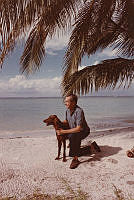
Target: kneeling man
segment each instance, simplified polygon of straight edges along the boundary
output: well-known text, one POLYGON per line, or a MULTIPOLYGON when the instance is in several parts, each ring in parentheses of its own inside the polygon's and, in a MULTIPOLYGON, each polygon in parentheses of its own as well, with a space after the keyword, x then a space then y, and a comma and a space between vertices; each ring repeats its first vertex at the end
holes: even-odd
POLYGON ((84 113, 82 109, 77 104, 77 96, 73 94, 72 94, 68 96, 67 95, 64 102, 66 107, 67 107, 66 114, 66 118, 63 122, 63 123, 67 123, 69 125, 69 129, 65 130, 62 129, 58 130, 57 129, 57 134, 60 135, 68 134, 68 138, 70 142, 70 147, 69 156, 72 157, 73 157, 72 164, 71 162, 70 168, 72 169, 76 168, 79 164, 78 156, 80 156, 80 150, 81 140, 86 138, 89 134, 90 132, 90 128, 89 128, 85 119, 84 113))

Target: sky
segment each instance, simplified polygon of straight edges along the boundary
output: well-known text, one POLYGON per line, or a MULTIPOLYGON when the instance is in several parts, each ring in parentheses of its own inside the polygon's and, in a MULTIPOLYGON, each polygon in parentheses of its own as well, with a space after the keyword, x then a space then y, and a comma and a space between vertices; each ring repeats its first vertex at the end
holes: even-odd
MULTIPOLYGON (((61 91, 62 69, 63 60, 66 48, 69 38, 67 34, 59 38, 56 36, 52 39, 47 41, 46 48, 46 55, 40 68, 41 69, 28 77, 27 77, 19 72, 20 67, 19 60, 23 50, 22 44, 18 44, 13 53, 7 57, 3 65, 3 67, 0 71, 0 97, 55 97, 62 96, 61 91)), ((112 49, 106 49, 101 52, 97 52, 96 54, 91 56, 90 58, 84 57, 81 64, 80 69, 93 64, 97 64, 101 61, 105 59, 110 59, 115 57, 115 51, 112 51, 112 49)), ((98 92, 88 93, 87 96, 134 96, 134 82, 129 89, 125 89, 121 88, 122 89, 108 90, 101 90, 98 92)))

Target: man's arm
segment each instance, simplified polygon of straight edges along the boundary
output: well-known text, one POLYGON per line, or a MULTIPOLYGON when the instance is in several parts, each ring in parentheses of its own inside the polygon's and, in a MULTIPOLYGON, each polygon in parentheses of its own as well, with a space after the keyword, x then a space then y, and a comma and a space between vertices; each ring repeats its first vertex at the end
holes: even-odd
POLYGON ((56 131, 58 135, 61 135, 73 133, 77 133, 81 131, 81 126, 77 126, 74 128, 65 130, 61 129, 56 131))

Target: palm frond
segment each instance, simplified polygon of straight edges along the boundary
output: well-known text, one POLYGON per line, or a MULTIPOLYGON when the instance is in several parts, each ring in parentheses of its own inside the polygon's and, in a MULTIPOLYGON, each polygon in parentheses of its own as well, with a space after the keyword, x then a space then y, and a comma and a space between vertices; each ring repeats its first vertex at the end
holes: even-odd
POLYGON ((134 11, 133 13, 134 8, 134 4, 133 0, 128 0, 130 1, 125 0, 116 1, 118 2, 118 4, 115 11, 114 19, 116 24, 117 24, 126 30, 131 34, 133 35, 134 31, 134 11))
MULTIPOLYGON (((42 20, 44 28, 48 31, 49 34, 52 38, 52 36, 57 28, 63 28, 67 27, 69 23, 68 20, 69 18, 71 24, 71 18, 76 14, 78 7, 81 2, 84 2, 81 0, 44 0, 40 1, 36 0, 10 0, 12 1, 4 0, 6 1, 2 0, 0 2, 0 24, 1 46, 1 52, 2 50, 1 59, 1 65, 3 62, 5 57, 10 51, 14 49, 15 45, 16 45, 15 40, 21 38, 22 34, 26 33, 30 28, 36 24, 41 20, 42 20)), ((34 36, 33 35, 33 29, 30 35, 34 36)))
MULTIPOLYGON (((55 11, 55 4, 51 5, 52 3, 48 6, 46 7, 45 12, 43 12, 40 18, 40 19, 31 32, 27 41, 24 52, 21 58, 21 63, 22 65, 21 70, 22 72, 26 71, 27 75, 28 74, 37 70, 35 69, 38 69, 42 61, 42 59, 45 54, 45 49, 44 44, 48 35, 49 35, 51 38, 57 28, 63 28, 69 15, 70 15, 69 6, 69 2, 73 9, 74 9, 71 1, 69 0, 64 0, 64 5, 62 0, 62 4, 59 4, 59 5, 55 11), (64 13, 61 13, 61 9, 62 11, 64 13)), ((57 3, 59 3, 59 1, 54 1, 57 3)))
POLYGON ((31 26, 35 20, 37 20, 41 15, 49 4, 50 4, 50 0, 44 0, 40 1, 36 0, 0 0, 0 19, 2 31, 3 45, 6 40, 6 39, 14 28, 14 24, 17 29, 16 30, 20 28, 20 24, 22 28, 23 27, 22 31, 23 30, 28 26, 31 26), (18 27, 15 25, 18 24, 18 27), (17 22, 19 23, 16 23, 17 22))
POLYGON ((27 75, 29 74, 36 71, 38 69, 42 62, 42 58, 45 56, 45 52, 44 43, 48 34, 48 30, 43 27, 41 23, 37 23, 39 24, 33 28, 32 31, 31 31, 26 43, 23 54, 21 57, 20 64, 21 62, 21 67, 20 71, 23 73, 24 71, 27 75))
POLYGON ((118 35, 116 34, 113 35, 115 32, 115 26, 108 31, 105 30, 108 25, 111 21, 111 17, 114 11, 116 3, 116 0, 114 1, 112 0, 108 1, 104 0, 96 1, 92 0, 92 1, 86 3, 80 11, 78 15, 78 18, 75 24, 75 27, 70 38, 70 39, 65 57, 64 61, 65 60, 63 68, 64 70, 64 76, 68 76, 78 70, 78 65, 79 65, 84 54, 88 54, 89 56, 93 53, 99 48, 105 48, 110 42, 111 44, 111 39, 116 39, 118 35), (106 41, 106 36, 108 42, 103 46, 104 41, 106 41))
POLYGON ((83 69, 72 74, 67 80, 62 82, 64 96, 67 94, 71 93, 71 92, 79 94, 87 94, 88 92, 92 92, 93 90, 98 91, 101 87, 102 89, 106 88, 110 88, 114 89, 118 84, 119 87, 123 85, 124 82, 124 87, 128 86, 131 84, 132 80, 134 77, 134 60, 129 60, 122 58, 117 58, 115 59, 105 60, 101 63, 96 65, 86 67, 83 69))
POLYGON ((19 22, 19 19, 14 26, 12 30, 8 35, 5 41, 4 40, 4 44, 2 40, 1 48, 2 46, 1 51, 0 59, 0 63, 1 69, 5 58, 8 54, 9 52, 11 53, 14 49, 17 43, 17 40, 19 40, 19 38, 22 32, 25 34, 25 32, 23 29, 22 31, 23 27, 19 22))
POLYGON ((126 1, 123 0, 119 1, 119 4, 116 9, 114 17, 115 23, 119 26, 117 27, 121 27, 122 31, 121 31, 119 36, 116 42, 115 49, 116 47, 118 51, 116 52, 120 55, 127 56, 129 56, 127 57, 134 56, 134 2, 131 0, 130 1, 124 0, 126 1))
POLYGON ((81 10, 78 16, 78 18, 75 24, 75 27, 70 38, 70 39, 65 57, 65 60, 63 68, 64 74, 64 80, 68 78, 72 73, 76 72, 83 56, 86 55, 90 56, 100 49, 101 50, 109 46, 110 46, 117 50, 118 55, 128 56, 133 56, 134 54, 134 14, 133 12, 134 8, 134 4, 132 0, 128 2, 127 0, 115 1, 111 1, 99 0, 97 1, 91 1, 86 4, 81 10))
POLYGON ((35 12, 35 6, 37 10, 39 6, 38 3, 40 1, 33 1, 35 2, 24 0, 10 0, 12 1, 5 0, 1 0, 0 9, 0 13, 1 29, 0 34, 1 32, 1 49, 0 62, 1 68, 5 58, 8 53, 13 51, 16 44, 16 42, 19 38, 21 39, 22 34, 25 34, 29 29, 35 19, 35 16, 37 19, 37 15, 35 12))

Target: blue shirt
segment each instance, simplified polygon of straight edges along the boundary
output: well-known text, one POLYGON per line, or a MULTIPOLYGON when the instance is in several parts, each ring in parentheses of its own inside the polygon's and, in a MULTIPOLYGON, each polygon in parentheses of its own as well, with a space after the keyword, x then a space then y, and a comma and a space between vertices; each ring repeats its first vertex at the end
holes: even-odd
POLYGON ((76 105, 76 107, 74 111, 73 112, 72 114, 68 108, 66 111, 66 119, 69 125, 70 129, 73 128, 78 127, 76 126, 81 126, 81 131, 84 132, 90 132, 90 128, 89 128, 85 119, 84 113, 82 109, 81 107, 80 109, 80 107, 76 105))

